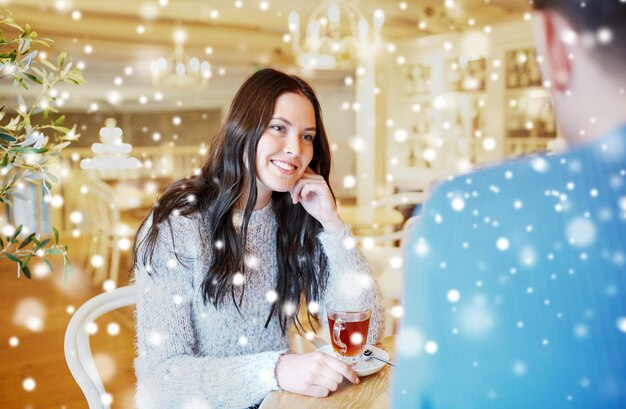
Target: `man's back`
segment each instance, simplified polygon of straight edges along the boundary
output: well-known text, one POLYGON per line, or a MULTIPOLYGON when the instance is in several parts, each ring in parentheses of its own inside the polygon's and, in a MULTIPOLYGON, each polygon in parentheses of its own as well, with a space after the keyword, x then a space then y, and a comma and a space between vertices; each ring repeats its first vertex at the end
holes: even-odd
POLYGON ((441 186, 428 203, 407 247, 405 316, 397 349, 401 363, 394 388, 394 408, 626 408, 626 127, 621 130, 561 156, 528 158, 458 178, 441 186))

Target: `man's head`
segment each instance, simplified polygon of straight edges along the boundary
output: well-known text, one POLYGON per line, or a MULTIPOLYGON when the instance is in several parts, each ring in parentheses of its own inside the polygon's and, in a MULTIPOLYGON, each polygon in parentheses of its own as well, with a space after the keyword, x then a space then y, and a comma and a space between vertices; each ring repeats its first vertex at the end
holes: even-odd
POLYGON ((572 28, 578 35, 581 42, 600 58, 608 60, 605 68, 620 68, 614 65, 626 66, 626 0, 532 0, 534 10, 543 11, 549 10, 559 13, 570 23, 572 28))
POLYGON ((623 92, 626 88, 626 16, 626 0, 535 0, 531 0, 534 10, 534 29, 537 48, 542 59, 541 66, 544 77, 551 85, 558 122, 567 139, 575 143, 592 140, 611 129, 626 124, 626 96, 623 92))

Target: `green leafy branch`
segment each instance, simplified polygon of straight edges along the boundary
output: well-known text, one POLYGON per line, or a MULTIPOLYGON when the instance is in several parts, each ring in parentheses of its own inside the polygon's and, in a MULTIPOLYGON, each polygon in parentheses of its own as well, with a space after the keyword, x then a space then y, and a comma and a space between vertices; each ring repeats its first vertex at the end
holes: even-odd
MULTIPOLYGON (((27 25, 23 27, 16 23, 9 11, 0 9, 0 80, 12 79, 15 86, 21 86, 25 91, 33 87, 39 87, 39 91, 31 102, 27 103, 21 94, 17 95, 17 108, 14 115, 8 113, 3 105, 0 109, 0 176, 0 202, 10 207, 12 197, 21 197, 19 192, 24 183, 41 186, 44 198, 50 198, 52 186, 58 180, 50 170, 48 165, 51 158, 57 157, 63 149, 80 136, 76 131, 76 125, 70 128, 62 126, 65 118, 53 105, 56 100, 55 86, 61 82, 80 85, 85 83, 82 72, 68 61, 66 53, 62 51, 56 59, 56 64, 41 58, 35 59, 40 52, 32 47, 36 45, 49 47, 50 39, 39 39, 37 33, 27 25), (5 31, 8 27, 19 33, 13 38, 5 38, 5 31), (51 115, 58 115, 54 120, 51 115)), ((67 246, 58 244, 58 231, 53 227, 55 242, 52 246, 50 238, 40 241, 40 234, 36 232, 20 239, 23 226, 19 224, 12 235, 5 237, 6 241, 0 239, 1 244, 0 259, 6 257, 17 264, 18 279, 21 271, 30 279, 28 264, 33 256, 62 255, 64 259, 64 274, 72 271, 67 256, 67 246)))
POLYGON ((22 230, 22 225, 20 225, 11 236, 5 236, 4 241, 0 234, 0 246, 2 249, 2 255, 17 264, 17 278, 20 278, 22 273, 28 278, 31 279, 31 272, 28 265, 32 257, 41 258, 52 272, 54 269, 50 261, 44 257, 51 255, 63 256, 65 278, 69 274, 75 274, 67 255, 68 247, 59 243, 59 234, 57 229, 53 227, 54 239, 54 244, 51 244, 51 238, 41 239, 41 235, 37 233, 31 233, 22 240, 17 240, 22 230))

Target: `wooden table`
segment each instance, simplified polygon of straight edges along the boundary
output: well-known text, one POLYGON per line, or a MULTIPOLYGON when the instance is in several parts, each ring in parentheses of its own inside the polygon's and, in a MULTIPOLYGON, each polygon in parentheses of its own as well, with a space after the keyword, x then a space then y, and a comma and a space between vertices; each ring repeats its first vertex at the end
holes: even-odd
MULTIPOLYGON (((391 400, 390 380, 392 368, 386 364, 379 372, 366 377, 362 377, 358 385, 354 385, 344 379, 336 391, 331 393, 328 397, 322 398, 309 397, 284 391, 274 391, 267 396, 259 408, 266 409, 281 408, 290 409, 296 408, 301 409, 330 409, 345 408, 366 409, 389 408, 391 400)), ((382 339, 377 346, 388 352, 393 362, 393 354, 394 339, 391 335, 382 339)))
POLYGON ((384 207, 360 206, 349 205, 342 205, 338 207, 338 211, 343 221, 353 229, 381 228, 386 227, 390 227, 402 224, 404 220, 402 213, 395 209, 384 207))

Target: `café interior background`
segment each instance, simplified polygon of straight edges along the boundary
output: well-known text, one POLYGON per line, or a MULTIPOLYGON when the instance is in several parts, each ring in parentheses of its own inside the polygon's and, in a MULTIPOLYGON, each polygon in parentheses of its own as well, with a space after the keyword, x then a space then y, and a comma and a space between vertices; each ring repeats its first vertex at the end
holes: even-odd
MULTIPOLYGON (((402 230, 402 223, 439 180, 505 159, 537 151, 558 149, 560 141, 547 92, 542 83, 532 40, 529 10, 525 0, 339 0, 331 1, 237 0, 0 0, 0 7, 10 10, 19 24, 28 24, 41 36, 55 41, 36 58, 53 60, 64 49, 75 66, 81 67, 88 84, 56 86, 51 92, 56 108, 66 115, 65 125, 76 125, 80 138, 63 150, 53 169, 59 180, 49 198, 43 198, 39 187, 24 186, 25 199, 12 208, 0 207, 1 226, 8 229, 22 223, 31 231, 49 232, 56 225, 77 273, 64 282, 58 267, 52 274, 43 262, 33 266, 33 280, 16 280, 14 264, 2 259, 2 358, 7 363, 2 370, 0 399, 13 407, 63 407, 81 406, 80 393, 68 373, 62 353, 62 336, 70 316, 81 303, 97 293, 129 283, 130 249, 136 229, 160 193, 170 182, 198 171, 211 136, 219 127, 237 88, 254 70, 268 66, 301 76, 313 85, 319 96, 334 159, 331 185, 341 205, 363 210, 396 193, 417 193, 420 199, 394 205, 404 217, 388 225, 373 219, 371 226, 358 226, 364 235, 402 230), (52 383, 49 378, 59 376, 62 382, 52 383)), ((132 398, 132 312, 112 332, 103 328, 93 335, 94 344, 120 345, 97 363, 113 382, 119 382, 122 392, 113 395, 116 404, 132 398)), ((18 88, 6 79, 0 81, 0 102, 7 112, 16 112, 18 88)), ((395 276, 383 278, 398 281, 403 269, 397 256, 389 258, 395 276)), ((387 245, 397 251, 398 241, 387 245)))

